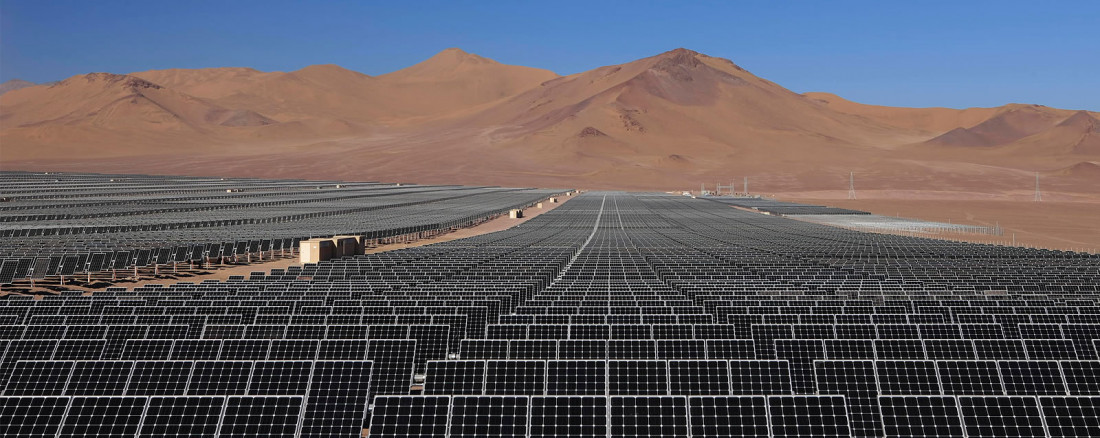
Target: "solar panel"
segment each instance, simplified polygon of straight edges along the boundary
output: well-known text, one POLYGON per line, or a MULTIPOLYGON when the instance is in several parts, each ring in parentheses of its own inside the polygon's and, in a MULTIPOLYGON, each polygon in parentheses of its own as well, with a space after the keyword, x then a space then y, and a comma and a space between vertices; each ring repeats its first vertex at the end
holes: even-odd
POLYGON ((286 437, 291 438, 297 436, 299 422, 302 411, 303 396, 229 396, 226 401, 219 437, 286 437))
POLYGON ((359 339, 337 340, 326 339, 320 341, 320 345, 316 357, 319 360, 362 360, 367 359, 367 353, 370 349, 370 341, 365 339, 359 339))
POLYGON ((186 391, 193 365, 192 361, 136 361, 126 389, 126 395, 137 396, 170 395, 183 395, 186 391))
POLYGON ((875 359, 875 352, 873 340, 868 339, 824 339, 825 358, 829 359, 838 360, 871 359, 875 359))
POLYGON ((814 363, 818 394, 837 394, 845 396, 852 435, 857 436, 882 436, 881 413, 878 400, 879 392, 876 378, 874 362, 869 360, 819 360, 814 363))
POLYGON ((555 360, 547 362, 547 382, 546 395, 602 395, 607 394, 608 387, 607 382, 607 362, 602 360, 555 360))
POLYGON ((915 339, 881 339, 874 341, 876 352, 876 358, 882 360, 918 360, 927 359, 922 341, 915 339))
POLYGON ((1091 437, 1100 436, 1100 397, 1038 397, 1045 423, 1051 437, 1091 437))
POLYGON ((995 361, 937 361, 936 365, 941 379, 943 394, 954 395, 1004 395, 1004 389, 995 361))
POLYGON ((1048 436, 1043 426, 1043 419, 1035 397, 1013 396, 959 396, 958 400, 967 437, 1043 437, 1048 436))
POLYGON ((312 361, 256 361, 254 366, 248 388, 248 395, 306 395, 310 382, 312 370, 312 361))
POLYGON ((803 437, 807 436, 824 437, 846 437, 851 435, 844 397, 827 395, 819 396, 780 396, 774 395, 768 397, 768 410, 770 414, 772 437, 803 437))
POLYGON ((306 410, 303 417, 301 436, 306 437, 350 436, 358 435, 363 425, 371 393, 372 377, 372 363, 368 361, 315 361, 313 367, 309 395, 306 401, 306 410))
POLYGON ((729 395, 730 391, 729 363, 725 361, 713 360, 673 360, 668 362, 670 382, 670 394, 679 395, 729 395))
POLYGON ((607 359, 654 359, 657 357, 655 340, 609 340, 607 343, 607 359))
POLYGON ((19 361, 12 370, 3 392, 3 396, 57 396, 64 395, 65 388, 75 364, 73 361, 19 361))
POLYGON ((417 370, 423 370, 425 365, 428 360, 434 360, 445 359, 447 354, 450 336, 450 327, 446 325, 434 324, 417 324, 409 327, 408 338, 416 340, 416 350, 417 370))
POLYGON ((425 378, 424 395, 478 395, 483 393, 485 385, 485 361, 467 360, 450 360, 446 361, 428 361, 425 378))
POLYGON ((148 399, 143 397, 90 396, 92 397, 73 397, 57 437, 131 437, 137 434, 148 399))
POLYGON ((66 388, 66 395, 123 395, 133 368, 133 362, 125 361, 76 361, 72 373, 66 388))
POLYGON ((731 395, 754 395, 791 394, 792 390, 789 366, 786 361, 772 360, 734 360, 729 362, 731 390, 731 395))
POLYGON ((1024 339, 1025 348, 1028 354, 1028 359, 1035 360, 1075 360, 1079 359, 1074 342, 1067 339, 1024 339))
POLYGON ((1058 365, 1057 361, 997 361, 998 366, 1007 395, 1067 395, 1067 388, 1058 365))
POLYGON ((448 436, 453 438, 462 437, 493 437, 526 436, 527 432, 530 398, 522 396, 456 396, 451 399, 451 410, 448 436))
POLYGON ((416 340, 370 340, 367 355, 367 359, 373 362, 371 388, 373 395, 401 395, 409 393, 411 384, 415 358, 416 340))
POLYGON ((48 274, 47 270, 50 262, 49 258, 37 258, 32 266, 30 278, 40 280, 45 278, 48 274))
POLYGON ((558 342, 558 359, 608 359, 608 346, 606 341, 602 340, 562 340, 558 342))
POLYGON ((608 399, 603 396, 531 396, 530 437, 608 437, 608 399))
POLYGON ((0 436, 38 438, 55 437, 61 426, 70 401, 70 397, 16 396, 2 396, 0 400, 0 417, 5 421, 0 421, 0 436))
POLYGON ((937 339, 927 340, 924 341, 926 354, 929 359, 954 360, 976 360, 977 358, 973 343, 971 340, 949 339, 937 339))
POLYGON ((557 341, 551 340, 513 340, 509 342, 508 352, 509 359, 523 359, 546 360, 552 360, 557 358, 557 350, 558 348, 557 341))
POLYGON ((942 393, 936 367, 934 361, 916 360, 912 361, 892 360, 881 360, 875 362, 876 374, 881 393, 885 395, 938 395, 942 393))
POLYGON ((250 377, 252 370, 253 362, 247 361, 195 361, 192 374, 188 386, 187 395, 229 395, 246 394, 250 377))
POLYGON ((62 339, 58 343, 53 356, 53 360, 96 360, 101 359, 106 346, 106 341, 101 339, 62 339))
POLYGON ((317 353, 320 345, 320 340, 292 339, 279 339, 271 341, 268 359, 273 360, 312 360, 318 357, 317 353))
POLYGON ((882 414, 885 436, 908 437, 920 437, 945 436, 960 437, 964 436, 958 404, 955 397, 947 396, 883 396, 879 398, 882 414))
POLYGON ((218 358, 221 360, 263 360, 267 358, 270 342, 266 340, 246 339, 226 339, 223 342, 218 358))
POLYGON ((1100 361, 1060 361, 1059 363, 1067 385, 1068 394, 1073 395, 1100 395, 1100 361))
POLYGON ((752 340, 744 339, 713 339, 706 340, 707 358, 712 359, 728 360, 735 359, 756 359, 755 350, 755 346, 752 340))
POLYGON ((768 435, 768 422, 766 397, 760 396, 698 396, 688 397, 689 413, 689 423, 691 427, 691 435, 695 437, 755 437, 768 435))
POLYGON ((450 397, 444 396, 380 396, 375 398, 375 406, 371 416, 370 437, 435 437, 446 436, 450 406, 450 397))
POLYGON ((144 416, 138 437, 142 438, 149 437, 177 437, 216 436, 222 417, 222 413, 225 403, 225 397, 217 396, 156 396, 150 397, 144 416))
POLYGON ((665 360, 682 359, 706 359, 706 349, 704 340, 657 340, 657 354, 656 358, 665 360))
POLYGON ((610 360, 608 364, 608 390, 610 395, 669 395, 669 378, 668 365, 667 361, 647 360, 610 360))
POLYGON ((1022 340, 1014 339, 981 339, 973 341, 977 355, 977 359, 984 360, 1027 360, 1027 354, 1022 340))
POLYGON ((174 360, 216 360, 219 354, 221 347, 222 340, 198 339, 179 339, 174 342, 171 357, 174 360))
POLYGON ((470 360, 483 359, 507 359, 508 341, 504 340, 465 339, 461 341, 460 353, 462 359, 470 360))
POLYGON ((610 411, 611 435, 618 437, 650 437, 654 436, 671 437, 685 437, 689 436, 687 401, 685 397, 675 396, 616 396, 610 398, 610 411))
POLYGON ((776 339, 774 343, 776 359, 786 360, 790 366, 792 383, 792 388, 796 394, 813 394, 815 385, 814 368, 814 360, 825 359, 824 345, 821 340, 783 339, 776 339))
POLYGON ((0 263, 0 285, 12 284, 15 279, 15 275, 17 268, 18 260, 2 260, 0 263))
POLYGON ((545 393, 546 383, 546 362, 537 360, 491 360, 486 363, 485 394, 490 395, 541 395, 545 393))

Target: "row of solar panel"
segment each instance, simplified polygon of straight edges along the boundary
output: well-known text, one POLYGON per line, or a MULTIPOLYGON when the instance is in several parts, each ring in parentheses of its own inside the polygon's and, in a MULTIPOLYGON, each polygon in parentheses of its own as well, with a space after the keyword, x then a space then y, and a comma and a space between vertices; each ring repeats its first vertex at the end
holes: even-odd
POLYGON ((466 339, 461 341, 460 356, 464 359, 776 359, 783 359, 793 355, 824 359, 994 359, 1071 360, 1094 360, 1100 350, 1100 340, 1091 340, 1093 347, 1082 347, 1073 339, 994 339, 964 340, 936 339, 930 340, 910 339, 868 340, 805 340, 760 338, 758 339, 659 340, 502 340, 466 339))
MULTIPOLYGON (((3 396, 22 396, 70 395, 77 396, 136 395, 140 396, 163 395, 308 395, 336 389, 319 386, 322 382, 360 382, 358 387, 365 391, 370 390, 372 381, 379 384, 372 390, 384 394, 391 376, 404 374, 404 390, 396 394, 407 394, 411 379, 411 368, 402 373, 385 367, 391 364, 381 360, 376 368, 373 361, 53 361, 18 361, 3 387, 3 396)), ((341 390, 350 391, 350 386, 341 390)))
POLYGON ((608 396, 387 396, 376 399, 370 429, 371 437, 468 437, 472 436, 589 437, 808 437, 888 436, 895 437, 951 436, 956 437, 1084 437, 1100 435, 1100 397, 952 396, 882 396, 875 401, 881 406, 876 430, 856 430, 849 421, 861 415, 848 410, 844 396, 821 395, 817 396, 608 396))
POLYGON ((0 397, 0 435, 8 437, 180 437, 189 436, 252 437, 343 436, 352 437, 362 427, 326 425, 318 421, 306 424, 302 421, 304 400, 303 396, 228 396, 173 397, 10 397, 0 397))
POLYGON ((461 394, 514 395, 664 395, 739 395, 836 393, 836 386, 863 386, 868 393, 894 395, 1100 395, 1100 361, 1039 361, 1017 360, 987 361, 873 360, 735 360, 731 361, 711 360, 549 360, 449 360, 428 362, 424 394, 453 395, 461 394), (848 374, 838 371, 842 366, 859 370, 848 374))

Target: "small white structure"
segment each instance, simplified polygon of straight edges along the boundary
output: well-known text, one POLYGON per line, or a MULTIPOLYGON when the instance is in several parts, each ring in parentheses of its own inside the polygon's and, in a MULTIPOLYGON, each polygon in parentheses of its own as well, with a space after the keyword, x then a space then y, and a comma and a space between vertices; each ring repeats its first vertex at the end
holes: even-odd
POLYGON ((317 263, 331 259, 335 251, 335 245, 331 239, 308 239, 300 242, 300 262, 304 264, 309 263, 317 263))
POLYGON ((523 218, 523 214, 522 210, 516 209, 512 209, 511 211, 510 209, 509 217, 513 219, 523 218))

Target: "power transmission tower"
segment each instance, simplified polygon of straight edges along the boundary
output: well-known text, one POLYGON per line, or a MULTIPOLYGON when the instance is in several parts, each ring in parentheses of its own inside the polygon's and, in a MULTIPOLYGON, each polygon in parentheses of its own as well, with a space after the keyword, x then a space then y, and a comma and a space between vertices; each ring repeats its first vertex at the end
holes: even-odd
POLYGON ((854 187, 854 172, 850 172, 849 189, 848 195, 848 199, 856 199, 856 193, 854 187))
POLYGON ((722 190, 724 189, 728 191, 727 195, 732 196, 735 194, 734 185, 732 182, 728 185, 722 185, 720 181, 716 185, 716 196, 722 196, 722 190))
POLYGON ((1040 189, 1040 183, 1039 179, 1040 177, 1038 172, 1036 172, 1035 177, 1035 187, 1034 202, 1042 202, 1042 197, 1040 189))

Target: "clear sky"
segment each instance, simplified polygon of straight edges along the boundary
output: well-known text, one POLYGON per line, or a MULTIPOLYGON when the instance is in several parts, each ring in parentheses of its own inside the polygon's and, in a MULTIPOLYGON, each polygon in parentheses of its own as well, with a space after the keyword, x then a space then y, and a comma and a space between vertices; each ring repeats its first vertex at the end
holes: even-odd
POLYGON ((890 0, 860 1, 661 1, 380 1, 185 0, 103 1, 0 0, 0 80, 18 78, 42 83, 94 71, 124 73, 152 69, 245 66, 267 71, 289 71, 313 64, 334 64, 375 76, 411 65, 452 46, 506 63, 545 68, 564 75, 630 61, 679 47, 729 59, 754 73, 797 92, 828 91, 859 102, 897 106, 994 106, 1012 102, 1035 103, 1062 108, 1100 110, 1100 1, 920 1, 890 0))

